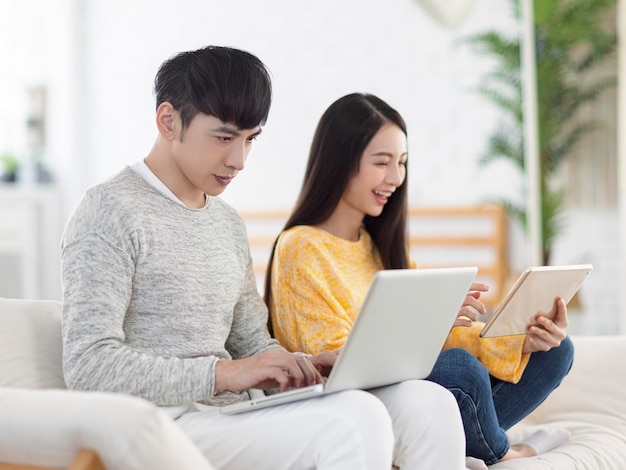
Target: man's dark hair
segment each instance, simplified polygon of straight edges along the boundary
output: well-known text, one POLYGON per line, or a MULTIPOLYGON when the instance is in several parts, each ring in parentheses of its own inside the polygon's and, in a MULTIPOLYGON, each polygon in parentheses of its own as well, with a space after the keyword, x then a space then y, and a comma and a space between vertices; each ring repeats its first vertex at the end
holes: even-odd
POLYGON ((268 69, 257 57, 245 51, 228 47, 208 46, 197 50, 178 53, 167 60, 161 65, 155 77, 154 90, 157 108, 164 102, 169 102, 181 115, 183 133, 197 113, 203 113, 217 118, 226 123, 231 123, 242 129, 250 129, 266 123, 271 102, 271 79, 268 69))

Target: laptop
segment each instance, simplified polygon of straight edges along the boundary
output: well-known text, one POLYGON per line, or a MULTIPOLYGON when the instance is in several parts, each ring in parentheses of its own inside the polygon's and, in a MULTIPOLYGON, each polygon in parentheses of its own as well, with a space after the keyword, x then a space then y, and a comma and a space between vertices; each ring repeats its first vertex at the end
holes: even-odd
POLYGON ((385 270, 376 273, 350 333, 325 384, 319 384, 221 406, 220 411, 225 414, 234 414, 301 400, 350 389, 370 389, 413 379, 423 379, 429 375, 476 275, 477 267, 385 270))

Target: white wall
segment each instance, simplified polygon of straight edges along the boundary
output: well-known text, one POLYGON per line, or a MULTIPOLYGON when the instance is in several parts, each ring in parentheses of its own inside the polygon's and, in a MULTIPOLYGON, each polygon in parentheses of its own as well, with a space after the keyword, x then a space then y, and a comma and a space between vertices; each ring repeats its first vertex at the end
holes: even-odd
MULTIPOLYGON (((616 210, 583 209, 569 212, 565 215, 567 231, 556 241, 552 259, 553 265, 568 264, 591 263, 595 268, 581 288, 579 295, 580 308, 569 308, 570 332, 580 334, 614 334, 620 331, 620 294, 621 290, 620 275, 620 237, 619 218, 616 210)), ((623 328, 621 333, 626 333, 623 328)))
POLYGON ((232 0, 228 2, 188 0, 172 3, 161 0, 147 1, 44 0, 0 1, 0 52, 8 73, 0 78, 0 97, 11 105, 0 110, 0 149, 24 153, 25 84, 47 84, 49 93, 47 161, 54 169, 66 195, 67 214, 73 208, 86 188, 146 155, 154 139, 152 81, 158 65, 173 53, 213 43, 244 48, 258 55, 271 69, 275 85, 274 102, 268 123, 249 160, 247 169, 223 196, 239 208, 278 206, 289 207, 296 198, 313 129, 324 109, 334 100, 351 91, 370 91, 387 100, 403 114, 409 126, 411 161, 410 193, 413 204, 469 204, 499 193, 519 194, 519 182, 502 177, 502 169, 479 170, 475 163, 496 120, 493 109, 472 91, 489 64, 457 41, 466 35, 493 27, 512 28, 506 3, 499 0, 479 0, 459 28, 450 31, 436 22, 414 0, 320 0, 313 2, 301 0, 232 0))
MULTIPOLYGON (((315 0, 204 1, 182 0, 173 9, 172 2, 140 0, 132 2, 117 0, 103 2, 84 0, 84 51, 86 77, 80 123, 86 137, 76 158, 89 162, 82 183, 86 187, 147 154, 154 138, 152 80, 159 64, 172 53, 209 44, 221 44, 244 48, 258 55, 271 69, 275 85, 274 102, 268 124, 249 158, 248 167, 223 196, 239 208, 290 206, 296 198, 314 126, 325 108, 341 95, 354 91, 372 92, 387 100, 405 116, 410 130, 411 175, 411 199, 413 203, 466 204, 502 190, 510 190, 511 185, 478 170, 475 162, 494 123, 494 112, 472 90, 488 64, 478 59, 467 47, 454 45, 461 36, 508 23, 508 9, 502 0, 480 1, 460 29, 452 31, 438 25, 412 0, 315 0)), ((73 173, 62 176, 73 180, 73 173)))

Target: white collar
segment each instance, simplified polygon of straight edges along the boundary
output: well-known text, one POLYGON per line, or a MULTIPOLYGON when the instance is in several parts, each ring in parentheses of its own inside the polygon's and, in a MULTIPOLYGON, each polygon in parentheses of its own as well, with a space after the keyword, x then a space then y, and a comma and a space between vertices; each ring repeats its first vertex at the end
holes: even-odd
MULTIPOLYGON (((130 167, 134 171, 140 176, 149 184, 161 193, 173 201, 185 207, 189 207, 181 201, 153 172, 147 165, 144 160, 140 160, 130 167)), ((206 197, 207 201, 208 197, 206 197)))

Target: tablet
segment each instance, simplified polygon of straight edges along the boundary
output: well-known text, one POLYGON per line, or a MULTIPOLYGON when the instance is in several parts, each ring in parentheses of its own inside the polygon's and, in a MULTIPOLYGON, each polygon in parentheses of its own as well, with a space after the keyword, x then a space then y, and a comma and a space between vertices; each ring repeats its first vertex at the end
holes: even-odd
POLYGON ((496 309, 481 331, 479 337, 490 337, 526 334, 526 326, 534 321, 534 317, 538 313, 550 314, 553 308, 555 297, 561 297, 567 305, 593 268, 589 263, 582 265, 550 266, 529 267, 522 273, 496 309))

